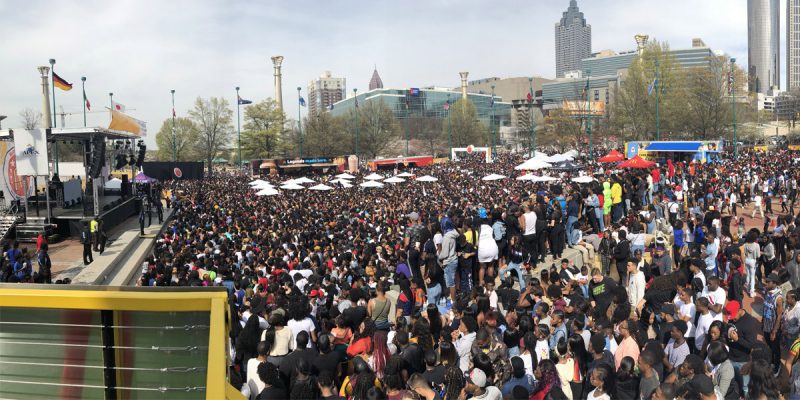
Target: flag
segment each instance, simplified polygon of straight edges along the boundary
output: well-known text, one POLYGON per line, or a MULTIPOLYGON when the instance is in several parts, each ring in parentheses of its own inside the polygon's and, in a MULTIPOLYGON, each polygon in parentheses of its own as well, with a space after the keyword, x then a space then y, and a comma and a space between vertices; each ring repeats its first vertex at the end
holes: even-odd
POLYGON ((444 105, 444 110, 447 111, 449 110, 450 106, 449 100, 447 100, 444 105))
POLYGON ((329 110, 332 111, 334 108, 334 104, 330 104, 329 106, 329 110))
POLYGON ((304 106, 306 106, 306 102, 304 98, 302 96, 300 97, 299 98, 299 102, 300 106, 306 107, 304 106))
POLYGON ((356 95, 355 100, 355 108, 358 108, 358 100, 356 95))
POLYGON ((494 97, 493 94, 490 100, 490 107, 493 107, 494 105, 494 97))
POLYGON ((126 111, 126 106, 123 104, 116 102, 112 100, 112 109, 115 111, 121 112, 122 113, 126 111))
POLYGON ((73 85, 65 80, 59 76, 58 76, 54 71, 52 75, 53 81, 53 85, 58 88, 65 91, 68 91, 72 89, 73 85))
POLYGON ((651 95, 657 84, 657 79, 654 79, 650 84, 648 88, 648 96, 651 95))
POLYGON ((533 98, 532 93, 529 92, 527 95, 527 100, 530 104, 533 100, 533 98))
POLYGON ((108 129, 128 132, 142 136, 146 136, 147 131, 145 122, 129 116, 121 112, 112 109, 112 120, 108 128, 108 129))
POLYGON ((237 94, 238 101, 238 105, 245 105, 252 104, 252 101, 250 100, 243 99, 239 96, 237 94))
POLYGON ((86 107, 86 109, 90 111, 91 109, 90 101, 88 99, 86 95, 85 90, 83 92, 83 97, 86 107))
POLYGON ((172 108, 172 114, 173 118, 176 117, 176 113, 174 108, 172 108))

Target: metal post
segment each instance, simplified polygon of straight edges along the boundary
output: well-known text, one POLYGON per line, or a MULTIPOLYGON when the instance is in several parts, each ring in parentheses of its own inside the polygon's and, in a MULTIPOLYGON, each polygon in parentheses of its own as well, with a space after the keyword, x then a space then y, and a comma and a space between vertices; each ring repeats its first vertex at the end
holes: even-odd
POLYGON ((173 89, 171 90, 172 104, 172 137, 173 141, 172 145, 173 149, 173 161, 177 163, 177 141, 175 123, 176 116, 175 115, 175 105, 174 98, 175 90, 173 89))
POLYGON ((359 112, 357 104, 357 88, 353 89, 355 103, 356 105, 355 110, 356 130, 355 143, 355 147, 354 152, 356 156, 358 156, 359 146, 359 115, 358 117, 359 112))
MULTIPOLYGON (((53 121, 52 126, 53 128, 57 127, 56 103, 55 94, 54 75, 51 75, 51 84, 53 108, 52 109, 52 115, 53 121)), ((48 59, 51 66, 51 73, 54 74, 54 65, 57 61, 54 59, 48 59)))
POLYGON ((109 92, 110 102, 110 116, 113 120, 113 112, 114 108, 113 101, 113 92, 109 92))
POLYGON ((449 155, 452 156, 452 139, 451 128, 450 107, 453 106, 449 103, 450 97, 450 93, 448 93, 448 107, 447 111, 448 133, 449 155))
POLYGON ((405 140, 406 144, 405 155, 407 158, 409 155, 409 105, 407 101, 406 103, 405 130, 405 140))
POLYGON ((589 148, 589 155, 588 159, 591 161, 593 156, 593 146, 591 126, 591 115, 590 84, 591 70, 587 70, 587 105, 588 109, 587 118, 587 133, 589 148))
POLYGON ((656 140, 659 141, 660 139, 660 120, 659 99, 660 101, 659 81, 660 65, 658 59, 655 59, 655 65, 656 69, 655 74, 654 90, 656 91, 656 101, 655 105, 656 107, 656 140))
POLYGON ((86 104, 85 85, 86 77, 81 77, 82 84, 83 102, 83 117, 84 127, 88 126, 87 125, 86 114, 86 104))
POLYGON ((301 106, 300 102, 301 94, 301 87, 297 86, 298 98, 298 122, 299 146, 299 155, 301 159, 303 156, 303 140, 302 131, 301 110, 301 106))
POLYGON ((534 94, 532 85, 533 77, 528 77, 531 97, 531 101, 529 101, 529 115, 531 127, 531 157, 535 157, 535 119, 533 115, 533 100, 534 94))
POLYGON ((496 133, 494 117, 494 103, 495 85, 491 85, 491 105, 490 103, 491 112, 490 123, 492 127, 492 158, 496 157, 496 133))
POLYGON ((738 159, 738 148, 736 126, 737 128, 736 119, 735 96, 735 65, 736 59, 731 57, 731 96, 733 127, 734 154, 734 159, 738 159))
POLYGON ((235 89, 236 91, 237 113, 237 139, 238 159, 238 163, 240 170, 242 165, 241 148, 241 141, 240 118, 240 102, 239 91, 240 87, 237 86, 235 89))

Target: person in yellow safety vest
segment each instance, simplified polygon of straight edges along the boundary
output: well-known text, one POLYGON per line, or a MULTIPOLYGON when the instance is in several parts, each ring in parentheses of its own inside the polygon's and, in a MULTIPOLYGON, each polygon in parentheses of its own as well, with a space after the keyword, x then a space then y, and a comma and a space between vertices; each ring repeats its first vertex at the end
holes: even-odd
POLYGON ((90 225, 90 231, 92 243, 92 247, 95 252, 99 251, 98 246, 99 242, 98 233, 97 235, 98 229, 98 217, 96 217, 91 220, 90 225))
POLYGON ((612 223, 616 223, 623 217, 622 208, 622 187, 618 179, 615 179, 611 187, 612 213, 612 223))

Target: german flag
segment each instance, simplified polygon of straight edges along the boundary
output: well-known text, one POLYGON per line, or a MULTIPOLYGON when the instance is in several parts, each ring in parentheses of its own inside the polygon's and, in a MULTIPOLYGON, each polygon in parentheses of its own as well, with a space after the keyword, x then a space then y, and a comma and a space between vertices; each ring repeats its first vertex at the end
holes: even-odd
POLYGON ((68 91, 72 89, 73 85, 65 80, 59 76, 54 72, 53 71, 52 77, 53 81, 53 85, 58 88, 65 91, 68 91))

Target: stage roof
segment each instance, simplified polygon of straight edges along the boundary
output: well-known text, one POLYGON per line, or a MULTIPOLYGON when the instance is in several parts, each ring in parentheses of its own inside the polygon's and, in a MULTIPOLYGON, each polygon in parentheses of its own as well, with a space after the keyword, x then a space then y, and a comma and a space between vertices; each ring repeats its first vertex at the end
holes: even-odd
MULTIPOLYGON (((128 132, 112 130, 99 127, 87 127, 85 128, 52 128, 48 137, 48 141, 59 140, 88 140, 92 135, 99 134, 104 136, 105 138, 113 140, 118 139, 142 139, 141 136, 128 132)), ((13 136, 13 128, 6 130, 0 130, 0 140, 10 140, 13 136)))

